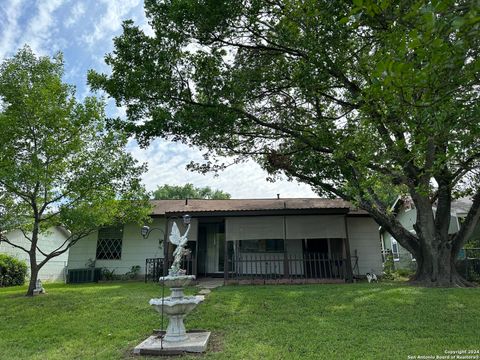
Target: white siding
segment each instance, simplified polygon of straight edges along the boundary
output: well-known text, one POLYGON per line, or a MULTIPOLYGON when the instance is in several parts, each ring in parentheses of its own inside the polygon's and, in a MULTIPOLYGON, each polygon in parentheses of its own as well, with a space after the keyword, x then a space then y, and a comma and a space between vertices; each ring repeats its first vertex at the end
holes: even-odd
MULTIPOLYGON (((159 241, 164 239, 165 220, 157 218, 149 225, 152 228, 160 228, 161 230, 153 230, 147 239, 144 239, 141 234, 141 227, 135 224, 126 224, 124 227, 122 243, 122 251, 120 260, 96 260, 96 267, 104 267, 115 271, 115 275, 124 274, 130 270, 132 266, 140 265, 141 269, 140 274, 145 274, 145 262, 146 258, 163 258, 163 243, 159 247, 159 241)), ((81 240, 70 249, 70 253, 68 265, 68 269, 85 268, 89 259, 95 260, 98 235, 99 234, 95 233, 81 240)))
MULTIPOLYGON (((378 228, 379 226, 373 219, 366 217, 361 217, 357 218, 347 218, 349 236, 350 250, 352 258, 355 254, 355 250, 357 251, 358 259, 358 272, 362 275, 372 271, 377 274, 382 274, 382 269, 381 246, 378 228)), ((354 275, 358 273, 354 268, 354 275)), ((352 259, 352 267, 354 264, 354 260, 352 259)))
MULTIPOLYGON (((63 254, 48 261, 39 271, 39 278, 43 281, 64 281, 65 277, 65 269, 68 259, 68 251, 63 254)), ((57 249, 66 240, 67 236, 63 231, 55 227, 52 227, 46 232, 39 235, 38 247, 45 253, 49 253, 57 249)), ((0 253, 3 253, 14 256, 21 260, 25 260, 30 270, 30 261, 27 253, 4 242, 0 243, 0 244, 0 253)), ((4 235, 8 240, 27 249, 30 249, 30 242, 23 235, 21 231, 15 230, 4 235)), ((45 258, 37 249, 37 263, 39 263, 45 258)))
POLYGON ((313 239, 318 238, 345 238, 345 230, 344 215, 305 215, 301 216, 287 216, 287 239, 305 239, 309 238, 313 239))

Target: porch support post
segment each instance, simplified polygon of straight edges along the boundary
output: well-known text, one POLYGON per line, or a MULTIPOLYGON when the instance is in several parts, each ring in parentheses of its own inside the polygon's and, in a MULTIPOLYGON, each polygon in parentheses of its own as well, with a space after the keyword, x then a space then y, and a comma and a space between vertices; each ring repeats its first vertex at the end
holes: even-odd
POLYGON ((347 279, 346 279, 349 283, 353 282, 353 273, 351 261, 351 257, 349 239, 348 224, 347 219, 347 215, 344 216, 345 232, 344 244, 346 256, 346 271, 347 279))
POLYGON ((226 285, 228 278, 228 242, 225 236, 224 245, 224 284, 226 285))
POLYGON ((198 236, 198 229, 197 231, 197 238, 195 244, 195 255, 193 260, 194 264, 193 265, 194 269, 192 269, 192 273, 197 277, 198 273, 198 241, 199 243, 198 236))
POLYGON ((169 243, 168 239, 169 221, 170 219, 167 215, 166 219, 164 235, 164 259, 162 269, 162 274, 163 276, 167 276, 168 274, 169 260, 169 243))
POLYGON ((286 233, 287 235, 286 220, 286 216, 283 216, 283 231, 284 251, 284 266, 283 264, 284 272, 284 278, 289 278, 289 268, 288 259, 287 248, 287 244, 286 242, 287 238, 286 233))

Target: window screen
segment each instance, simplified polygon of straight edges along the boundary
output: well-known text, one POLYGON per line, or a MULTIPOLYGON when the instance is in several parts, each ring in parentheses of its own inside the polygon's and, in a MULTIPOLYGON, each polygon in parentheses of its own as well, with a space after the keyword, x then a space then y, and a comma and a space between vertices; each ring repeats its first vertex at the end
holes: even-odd
POLYGON ((242 240, 239 242, 240 246, 240 250, 243 252, 284 252, 284 243, 283 239, 267 239, 265 240, 242 240))

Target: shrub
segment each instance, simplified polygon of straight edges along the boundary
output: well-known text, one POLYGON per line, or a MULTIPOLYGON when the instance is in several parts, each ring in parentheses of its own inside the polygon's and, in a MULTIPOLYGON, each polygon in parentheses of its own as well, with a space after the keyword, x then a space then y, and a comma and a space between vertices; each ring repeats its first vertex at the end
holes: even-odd
POLYGON ((385 280, 393 280, 394 278, 393 274, 394 268, 394 262, 393 255, 391 251, 389 251, 386 256, 385 263, 384 261, 383 268, 383 274, 382 278, 385 280))
POLYGON ((407 278, 411 276, 416 272, 410 269, 406 269, 402 268, 403 269, 397 269, 395 272, 397 276, 402 277, 407 277, 407 278))
POLYGON ((141 268, 139 265, 135 265, 131 267, 130 271, 125 274, 126 279, 134 279, 138 278, 139 273, 140 273, 141 268))
POLYGON ((111 281, 116 279, 115 272, 115 270, 110 270, 107 268, 102 268, 102 280, 111 281))
POLYGON ((25 279, 27 275, 28 268, 26 262, 5 254, 0 254, 0 287, 13 286, 18 285, 22 285, 25 283, 25 279))

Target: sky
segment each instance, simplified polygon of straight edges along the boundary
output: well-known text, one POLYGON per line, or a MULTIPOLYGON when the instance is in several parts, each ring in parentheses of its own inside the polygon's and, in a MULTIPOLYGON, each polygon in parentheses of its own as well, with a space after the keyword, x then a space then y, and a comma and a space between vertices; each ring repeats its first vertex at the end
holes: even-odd
MULTIPOLYGON (((76 86, 79 101, 91 94, 86 82, 87 71, 91 69, 108 74, 109 69, 104 62, 104 55, 113 49, 112 39, 121 33, 122 20, 131 19, 149 33, 150 28, 144 14, 142 0, 0 0, 0 61, 11 56, 25 44, 29 45, 37 55, 46 55, 51 56, 60 51, 64 54, 65 68, 64 81, 76 86)), ((284 180, 273 183, 266 181, 268 174, 253 162, 233 165, 217 175, 211 174, 204 175, 186 170, 186 165, 192 161, 202 161, 202 152, 198 149, 161 139, 154 140, 147 149, 140 149, 135 140, 131 139, 126 149, 138 160, 148 165, 148 169, 142 179, 148 191, 152 191, 160 184, 180 185, 191 183, 198 187, 208 186, 228 192, 235 198, 275 198, 279 193, 282 198, 293 197, 315 197, 309 186, 284 180)), ((108 100, 108 116, 124 116, 124 109, 115 107, 112 100, 108 100)))

